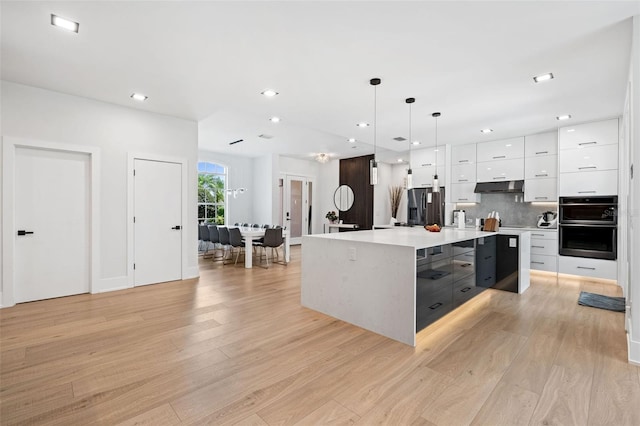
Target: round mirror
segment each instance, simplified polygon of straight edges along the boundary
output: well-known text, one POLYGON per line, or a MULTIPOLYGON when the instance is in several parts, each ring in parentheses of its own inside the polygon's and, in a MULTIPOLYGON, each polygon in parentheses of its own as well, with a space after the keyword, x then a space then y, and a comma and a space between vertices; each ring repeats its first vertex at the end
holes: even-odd
POLYGON ((340 185, 336 190, 334 194, 334 203, 336 207, 339 211, 345 211, 349 210, 352 206, 354 202, 354 193, 351 187, 347 185, 340 185))

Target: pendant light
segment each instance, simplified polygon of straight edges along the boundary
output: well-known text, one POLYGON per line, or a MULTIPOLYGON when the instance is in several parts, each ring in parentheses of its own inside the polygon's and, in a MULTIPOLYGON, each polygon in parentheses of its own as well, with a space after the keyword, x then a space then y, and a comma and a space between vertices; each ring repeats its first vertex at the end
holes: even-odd
POLYGON ((378 182, 378 170, 376 158, 376 141, 377 119, 377 87, 381 82, 381 78, 372 78, 370 81, 370 85, 374 86, 374 110, 373 131, 374 153, 374 157, 370 163, 370 184, 375 186, 378 182))
POLYGON ((404 101, 409 105, 409 168, 407 174, 406 186, 408 190, 413 188, 413 179, 411 165, 411 156, 412 138, 411 129, 412 131, 411 120, 412 117, 411 112, 411 105, 415 102, 415 98, 408 98, 404 101))
POLYGON ((433 179, 433 192, 439 192, 438 173, 438 160, 437 162, 438 156, 438 135, 437 131, 438 127, 437 126, 438 118, 442 114, 439 112, 435 112, 431 114, 435 119, 435 173, 433 179))

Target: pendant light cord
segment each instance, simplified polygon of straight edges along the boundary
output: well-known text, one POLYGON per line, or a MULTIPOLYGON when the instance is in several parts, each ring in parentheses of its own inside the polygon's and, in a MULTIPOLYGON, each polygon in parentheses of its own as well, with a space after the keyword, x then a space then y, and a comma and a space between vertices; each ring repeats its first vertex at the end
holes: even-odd
POLYGON ((377 85, 374 85, 374 163, 376 160, 376 148, 377 144, 376 143, 377 123, 377 85))

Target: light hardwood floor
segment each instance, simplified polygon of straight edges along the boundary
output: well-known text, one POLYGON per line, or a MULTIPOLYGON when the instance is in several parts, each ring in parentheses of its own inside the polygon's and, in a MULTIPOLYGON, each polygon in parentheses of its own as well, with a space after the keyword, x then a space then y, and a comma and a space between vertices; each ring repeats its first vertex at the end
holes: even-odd
POLYGON ((531 287, 523 296, 491 289, 421 332, 416 349, 300 307, 300 247, 294 247, 291 265, 250 269, 201 260, 201 278, 96 295, 83 295, 23 304, 0 311, 0 423, 81 425, 100 424, 147 425, 210 424, 273 425, 287 424, 492 425, 640 425, 640 368, 628 364, 622 314, 577 305, 579 290, 618 295, 617 287, 595 282, 562 279, 559 283, 554 276, 533 274, 531 287))

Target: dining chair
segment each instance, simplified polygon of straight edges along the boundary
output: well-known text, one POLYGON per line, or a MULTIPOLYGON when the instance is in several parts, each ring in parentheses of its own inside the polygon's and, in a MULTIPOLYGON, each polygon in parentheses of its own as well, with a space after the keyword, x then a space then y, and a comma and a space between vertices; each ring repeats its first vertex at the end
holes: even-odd
POLYGON ((224 261, 226 259, 229 248, 230 240, 229 228, 220 226, 222 227, 218 227, 219 237, 219 243, 221 246, 223 250, 223 255, 222 260, 224 261))
POLYGON ((214 225, 208 225, 209 239, 213 246, 214 252, 212 256, 212 260, 222 260, 222 257, 216 258, 215 253, 217 250, 221 250, 224 252, 223 248, 220 244, 220 236, 218 226, 214 225))
MULTIPOLYGON (((244 252, 244 244, 240 230, 237 228, 231 228, 228 230, 229 234, 229 241, 230 249, 233 255, 234 249, 237 249, 236 259, 235 260, 234 265, 236 265, 238 261, 240 254, 244 252)), ((246 257, 246 252, 245 255, 246 257)))
POLYGON ((209 248, 210 237, 209 232, 207 225, 199 225, 198 231, 199 235, 200 247, 204 250, 198 250, 203 252, 203 258, 205 257, 208 252, 209 248))
MULTIPOLYGON (((268 254, 267 249, 271 249, 272 259, 272 263, 276 263, 281 264, 287 266, 286 262, 273 261, 273 253, 276 252, 276 260, 280 257, 276 249, 284 244, 284 240, 282 232, 282 228, 267 228, 265 232, 264 240, 261 245, 265 255, 266 264, 266 268, 269 268, 269 258, 268 254)), ((259 259, 262 264, 262 252, 259 259)))
POLYGON ((263 224, 262 227, 263 229, 267 229, 272 227, 268 224, 263 224))
POLYGON ((242 227, 250 227, 250 224, 248 223, 244 223, 243 222, 242 227))
POLYGON ((252 227, 253 228, 259 229, 260 227, 260 225, 258 224, 253 224, 252 227))

